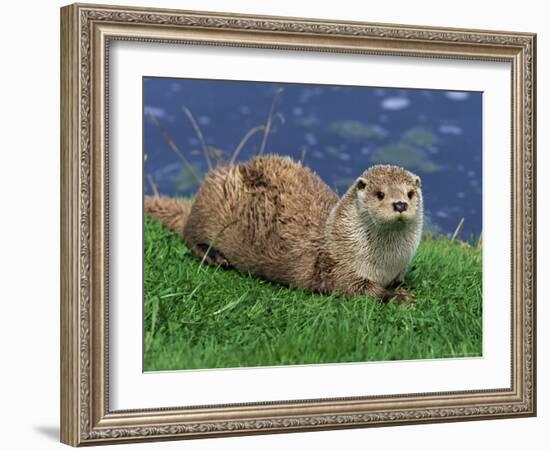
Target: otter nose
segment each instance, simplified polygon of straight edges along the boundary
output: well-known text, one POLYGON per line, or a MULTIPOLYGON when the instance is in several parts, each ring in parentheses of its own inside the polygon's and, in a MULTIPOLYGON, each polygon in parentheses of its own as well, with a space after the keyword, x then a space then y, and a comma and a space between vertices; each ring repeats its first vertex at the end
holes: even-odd
POLYGON ((407 203, 400 201, 393 203, 393 209, 398 212, 401 213, 407 209, 407 203))

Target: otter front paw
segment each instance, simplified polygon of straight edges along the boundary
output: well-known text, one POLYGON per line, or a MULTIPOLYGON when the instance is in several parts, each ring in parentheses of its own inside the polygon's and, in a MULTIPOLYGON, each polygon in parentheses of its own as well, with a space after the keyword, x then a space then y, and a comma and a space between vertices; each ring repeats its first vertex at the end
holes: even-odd
POLYGON ((204 259, 205 262, 211 265, 216 266, 216 265, 226 268, 230 267, 229 261, 225 257, 222 252, 213 247, 206 244, 199 244, 195 247, 195 251, 198 256, 204 259))
POLYGON ((388 303, 391 301, 393 301, 400 305, 402 304, 409 303, 413 304, 416 303, 415 297, 411 294, 403 290, 399 291, 385 294, 383 298, 384 303, 388 303))
POLYGON ((416 298, 411 294, 405 291, 397 291, 394 297, 396 303, 401 305, 402 304, 408 303, 415 304, 416 302, 416 298))

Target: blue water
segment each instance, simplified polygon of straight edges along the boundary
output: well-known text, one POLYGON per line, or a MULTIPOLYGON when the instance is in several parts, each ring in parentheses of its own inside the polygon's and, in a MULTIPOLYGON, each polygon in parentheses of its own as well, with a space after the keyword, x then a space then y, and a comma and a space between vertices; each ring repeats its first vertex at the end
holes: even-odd
MULTIPOLYGON (((255 126, 265 125, 273 104, 272 126, 264 152, 288 155, 303 162, 318 173, 327 184, 341 194, 347 189, 353 180, 372 164, 379 163, 398 164, 421 176, 426 215, 427 227, 437 233, 451 234, 464 217, 461 239, 478 238, 482 225, 482 93, 470 92, 253 82, 157 78, 143 78, 144 115, 143 139, 146 158, 144 165, 144 183, 146 194, 152 194, 152 183, 162 195, 190 195, 198 190, 198 180, 208 169, 201 143, 182 106, 189 109, 202 133, 213 162, 228 161, 244 135, 255 126), (189 164, 185 163, 166 142, 167 134, 189 164), (159 126, 165 131, 164 139, 159 126)), ((259 131, 248 140, 237 160, 242 161, 253 157, 262 145, 263 133, 259 131)))

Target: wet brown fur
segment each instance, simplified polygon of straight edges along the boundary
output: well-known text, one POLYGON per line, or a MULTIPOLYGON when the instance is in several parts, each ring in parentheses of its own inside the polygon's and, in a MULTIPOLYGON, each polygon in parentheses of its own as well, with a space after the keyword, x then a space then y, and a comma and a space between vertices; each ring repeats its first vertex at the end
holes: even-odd
MULTIPOLYGON (((366 171, 341 199, 312 171, 287 157, 263 156, 242 164, 216 168, 207 175, 191 207, 191 201, 152 197, 145 197, 145 213, 181 233, 185 242, 197 256, 212 264, 219 264, 274 281, 316 292, 341 294, 346 296, 371 295, 387 300, 396 294, 357 268, 356 253, 362 254, 374 245, 386 245, 386 241, 378 244, 373 235, 362 231, 365 225, 361 215, 362 206, 357 204, 362 191, 395 184, 413 186, 419 192, 419 178, 401 169, 394 168, 366 171)), ((413 227, 412 233, 406 233, 404 245, 417 247, 419 234, 418 227, 413 227)), ((389 231, 398 244, 401 234, 400 224, 395 233, 389 231)), ((405 293, 397 293, 398 302, 411 297, 405 293)), ((401 281, 401 271, 391 275, 392 280, 401 281)), ((419 210, 421 215, 421 197, 419 193, 419 210)))
POLYGON ((190 200, 186 200, 164 197, 145 197, 144 204, 144 211, 147 215, 164 224, 169 229, 181 233, 190 214, 193 202, 190 200))

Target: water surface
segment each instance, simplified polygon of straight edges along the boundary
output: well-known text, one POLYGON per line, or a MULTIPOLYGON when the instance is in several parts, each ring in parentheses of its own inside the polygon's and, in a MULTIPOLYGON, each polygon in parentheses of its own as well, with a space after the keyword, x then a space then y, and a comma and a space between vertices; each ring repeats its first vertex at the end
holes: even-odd
MULTIPOLYGON (((359 174, 371 165, 381 163, 397 164, 421 175, 427 225, 432 231, 450 235, 464 217, 461 239, 477 239, 482 227, 482 92, 472 92, 254 82, 159 78, 143 78, 143 150, 146 155, 144 166, 145 194, 151 194, 153 184, 162 195, 191 195, 197 192, 200 179, 208 170, 198 129, 201 133, 213 163, 229 160, 245 135, 256 126, 265 124, 271 116, 272 127, 265 144, 265 152, 288 155, 310 167, 331 187, 342 194, 359 174), (166 141, 168 136, 184 157, 178 156, 166 141), (190 111, 196 123, 194 127, 183 107, 190 111)), ((242 149, 236 161, 246 161, 258 153, 265 135, 259 131, 251 136, 242 149)))

